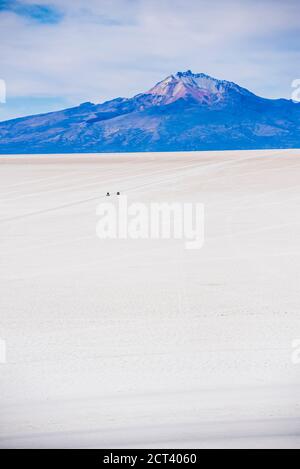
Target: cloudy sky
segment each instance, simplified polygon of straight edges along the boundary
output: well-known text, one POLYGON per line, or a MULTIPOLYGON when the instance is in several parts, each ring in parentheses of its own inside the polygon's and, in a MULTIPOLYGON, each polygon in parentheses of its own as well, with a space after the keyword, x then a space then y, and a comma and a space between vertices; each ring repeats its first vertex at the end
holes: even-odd
POLYGON ((148 89, 169 74, 190 69, 195 72, 203 72, 219 78, 237 82, 260 95, 273 98, 280 97, 291 98, 291 82, 300 77, 300 0, 89 0, 0 0, 0 79, 5 80, 7 88, 7 103, 0 105, 0 120, 19 116, 64 108, 87 101, 98 102, 120 96, 128 97, 148 89))

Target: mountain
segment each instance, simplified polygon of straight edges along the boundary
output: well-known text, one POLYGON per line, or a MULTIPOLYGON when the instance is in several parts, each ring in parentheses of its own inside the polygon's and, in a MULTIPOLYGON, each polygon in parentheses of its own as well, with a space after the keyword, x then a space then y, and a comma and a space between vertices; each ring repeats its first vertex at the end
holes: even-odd
POLYGON ((177 73, 168 77, 147 91, 130 98, 119 98, 99 104, 85 103, 70 109, 16 119, 0 123, 0 154, 27 153, 118 152, 215 150, 239 149, 292 148, 300 148, 300 104, 286 99, 271 100, 262 98, 231 82, 216 79, 202 73, 196 74, 189 71, 177 73))

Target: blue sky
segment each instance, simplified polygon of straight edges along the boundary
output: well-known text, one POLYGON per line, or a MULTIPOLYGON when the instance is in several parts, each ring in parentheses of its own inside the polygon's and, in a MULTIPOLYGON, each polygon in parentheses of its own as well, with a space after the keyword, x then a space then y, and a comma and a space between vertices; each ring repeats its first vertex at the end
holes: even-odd
POLYGON ((85 101, 99 102, 119 96, 130 96, 148 89, 169 74, 189 69, 237 82, 260 95, 273 98, 280 97, 291 98, 291 82, 300 77, 300 8, 298 0, 213 0, 83 0, 0 0, 0 79, 5 80, 7 88, 7 103, 0 105, 0 120, 73 106, 85 101))
POLYGON ((18 0, 0 0, 0 11, 5 12, 10 12, 30 21, 33 21, 42 24, 54 24, 58 23, 63 19, 63 15, 61 14, 60 10, 50 5, 45 5, 37 3, 31 3, 18 0))

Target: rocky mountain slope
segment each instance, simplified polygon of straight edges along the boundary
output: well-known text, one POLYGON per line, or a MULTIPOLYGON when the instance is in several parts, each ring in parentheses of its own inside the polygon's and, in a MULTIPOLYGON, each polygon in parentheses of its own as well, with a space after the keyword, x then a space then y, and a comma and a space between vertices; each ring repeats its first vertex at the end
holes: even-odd
POLYGON ((285 99, 271 100, 262 98, 231 82, 216 79, 202 73, 196 74, 189 71, 177 73, 156 84, 153 88, 132 98, 119 98, 100 104, 84 103, 77 107, 55 112, 16 119, 0 123, 0 154, 23 153, 113 152, 172 151, 247 149, 282 148, 300 148, 300 104, 285 99))

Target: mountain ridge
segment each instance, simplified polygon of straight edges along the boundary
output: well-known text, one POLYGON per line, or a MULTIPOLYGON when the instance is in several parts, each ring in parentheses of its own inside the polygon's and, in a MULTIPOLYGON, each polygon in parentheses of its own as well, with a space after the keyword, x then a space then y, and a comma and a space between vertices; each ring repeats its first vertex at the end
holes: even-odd
POLYGON ((137 94, 131 98, 117 98, 98 104, 87 102, 63 110, 18 118, 0 123, 0 153, 40 153, 105 152, 211 150, 281 148, 300 148, 300 105, 290 100, 280 99, 272 100, 260 97, 232 82, 224 80, 219 80, 203 73, 195 74, 189 70, 170 75, 145 92, 137 94))

